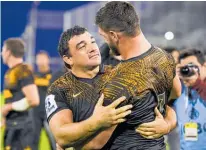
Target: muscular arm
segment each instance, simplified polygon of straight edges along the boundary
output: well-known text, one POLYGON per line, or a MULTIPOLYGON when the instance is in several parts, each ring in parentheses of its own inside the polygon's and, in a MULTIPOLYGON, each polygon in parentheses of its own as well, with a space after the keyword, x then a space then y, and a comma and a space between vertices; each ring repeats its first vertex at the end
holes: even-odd
POLYGON ((164 135, 169 133, 170 131, 176 127, 177 120, 175 111, 171 108, 168 105, 166 109, 166 115, 164 119, 163 117, 157 108, 155 108, 155 111, 156 117, 154 121, 148 123, 144 123, 139 126, 136 130, 136 132, 140 133, 143 137, 150 139, 158 138, 164 135))
POLYGON ((78 123, 74 123, 73 120, 73 116, 72 111, 68 109, 64 109, 55 114, 54 115, 49 122, 49 125, 56 140, 58 144, 62 147, 76 147, 83 143, 83 142, 87 141, 87 139, 93 135, 95 135, 101 128, 101 126, 94 124, 96 123, 92 118, 88 118, 88 119, 78 123))
POLYGON ((173 86, 170 94, 169 101, 172 100, 177 99, 181 94, 181 83, 178 75, 177 74, 173 80, 173 86))
POLYGON ((122 97, 121 97, 111 104, 107 106, 102 106, 103 102, 103 97, 101 97, 96 105, 92 116, 89 118, 83 121, 79 122, 73 122, 73 115, 71 110, 69 109, 64 109, 55 113, 51 118, 49 122, 50 127, 53 133, 58 144, 62 147, 74 147, 79 148, 84 145, 100 132, 102 130, 112 126, 113 125, 120 123, 125 121, 124 117, 132 112, 128 109, 132 109, 131 105, 124 106, 117 109, 114 109, 126 98, 122 97))
POLYGON ((28 102, 30 107, 34 107, 39 105, 40 99, 39 101, 39 96, 37 86, 35 84, 32 84, 25 86, 22 88, 23 94, 24 92, 25 98, 26 98, 28 102))

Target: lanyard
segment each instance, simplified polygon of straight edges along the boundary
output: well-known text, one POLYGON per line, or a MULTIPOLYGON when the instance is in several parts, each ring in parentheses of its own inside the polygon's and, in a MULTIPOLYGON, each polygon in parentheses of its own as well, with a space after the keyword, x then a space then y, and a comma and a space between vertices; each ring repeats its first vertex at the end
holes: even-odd
POLYGON ((194 96, 194 92, 190 91, 192 90, 186 87, 185 92, 185 104, 186 112, 188 112, 188 104, 191 103, 192 104, 192 108, 190 114, 189 113, 190 121, 193 120, 194 120, 196 113, 195 105, 196 105, 198 98, 197 96, 194 96))

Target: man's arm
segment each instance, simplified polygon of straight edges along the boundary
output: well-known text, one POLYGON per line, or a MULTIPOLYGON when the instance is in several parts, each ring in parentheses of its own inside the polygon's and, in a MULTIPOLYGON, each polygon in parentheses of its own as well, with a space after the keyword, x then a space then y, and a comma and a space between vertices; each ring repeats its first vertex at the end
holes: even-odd
POLYGON ((150 139, 158 138, 166 134, 167 134, 176 127, 177 120, 175 111, 171 108, 168 105, 166 109, 166 113, 165 120, 157 108, 155 108, 155 111, 156 117, 154 121, 148 123, 144 123, 139 126, 136 130, 136 132, 140 133, 143 137, 150 139))
POLYGON ((171 92, 169 97, 169 101, 172 100, 177 99, 180 95, 181 97, 181 91, 182 87, 181 89, 181 83, 178 75, 177 74, 173 80, 173 84, 171 92))
POLYGON ((121 102, 125 100, 125 96, 118 99, 111 104, 107 106, 106 107, 102 106, 103 102, 103 97, 102 95, 95 107, 95 109, 92 116, 89 118, 83 121, 75 123, 73 121, 73 114, 71 110, 67 109, 66 109, 59 111, 52 116, 49 122, 49 125, 56 140, 58 144, 62 147, 76 147, 76 148, 87 143, 89 140, 95 136, 101 131, 111 126, 125 121, 124 117, 131 113, 131 110, 132 106, 130 105, 124 106, 120 108, 116 109, 115 109, 121 102))

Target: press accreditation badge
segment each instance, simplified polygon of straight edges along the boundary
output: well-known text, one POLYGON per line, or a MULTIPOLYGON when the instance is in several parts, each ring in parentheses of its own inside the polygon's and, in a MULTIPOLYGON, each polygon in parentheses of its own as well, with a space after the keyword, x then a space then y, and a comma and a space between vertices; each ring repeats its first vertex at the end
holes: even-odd
POLYGON ((184 126, 185 130, 185 135, 184 136, 186 141, 197 141, 198 139, 198 129, 197 131, 198 127, 197 123, 193 122, 188 122, 187 124, 186 122, 184 126))
POLYGON ((45 106, 47 117, 49 117, 54 111, 55 113, 56 108, 57 110, 57 105, 55 101, 55 95, 48 95, 46 98, 45 102, 45 106))

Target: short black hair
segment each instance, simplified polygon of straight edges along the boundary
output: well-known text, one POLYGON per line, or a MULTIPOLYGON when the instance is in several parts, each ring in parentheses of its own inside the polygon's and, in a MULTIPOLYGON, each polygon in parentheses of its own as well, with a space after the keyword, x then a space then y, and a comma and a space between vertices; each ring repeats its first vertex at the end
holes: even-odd
POLYGON ((175 51, 179 52, 177 49, 177 48, 170 46, 172 47, 168 47, 162 48, 169 53, 171 53, 175 51))
POLYGON ((112 30, 115 31, 119 32, 123 32, 128 36, 134 36, 138 34, 140 27, 140 21, 135 9, 130 3, 121 1, 111 1, 113 2, 109 2, 97 12, 95 21, 96 25, 97 25, 105 31, 107 32, 112 30))
POLYGON ((40 50, 36 55, 37 57, 37 55, 41 55, 41 54, 45 55, 49 58, 50 57, 48 52, 44 50, 40 50))
MULTIPOLYGON (((59 41, 58 48, 58 52, 62 58, 65 55, 69 57, 70 56, 69 41, 72 37, 83 34, 88 30, 86 28, 82 27, 75 25, 77 26, 71 27, 73 28, 68 29, 62 33, 59 41)), ((71 66, 65 63, 64 63, 67 68, 71 69, 71 66)))
POLYGON ((201 50, 193 49, 185 49, 181 51, 180 54, 179 58, 179 62, 182 61, 180 60, 190 56, 195 56, 200 64, 203 65, 205 63, 205 59, 202 51, 201 50))
POLYGON ((63 55, 70 56, 69 49, 69 43, 68 43, 71 38, 78 35, 84 34, 87 30, 86 28, 78 26, 75 26, 73 27, 69 29, 68 29, 62 33, 60 38, 58 47, 58 51, 61 57, 65 56, 63 55))
POLYGON ((14 57, 18 58, 22 58, 24 56, 25 52, 25 44, 23 40, 19 38, 10 38, 6 40, 5 39, 4 43, 6 47, 11 53, 14 57))

